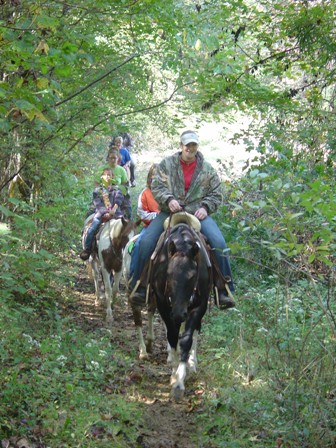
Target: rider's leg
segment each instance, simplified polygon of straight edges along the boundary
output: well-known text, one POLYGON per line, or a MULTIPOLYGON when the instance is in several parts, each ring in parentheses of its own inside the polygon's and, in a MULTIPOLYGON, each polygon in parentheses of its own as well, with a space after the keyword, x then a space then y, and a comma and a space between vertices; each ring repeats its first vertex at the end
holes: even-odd
POLYGON ((99 218, 95 217, 92 222, 90 227, 89 228, 87 235, 85 239, 85 244, 84 242, 85 249, 81 252, 80 256, 83 260, 87 260, 89 257, 92 251, 92 245, 94 237, 101 223, 101 218, 99 218))
POLYGON ((135 157, 131 156, 130 169, 130 183, 131 187, 135 187, 135 163, 134 158, 135 157))
MULTIPOLYGON (((163 230, 163 223, 166 218, 168 214, 162 211, 150 224, 147 228, 143 235, 136 241, 135 246, 137 246, 134 252, 135 247, 134 247, 131 255, 132 259, 131 262, 134 266, 134 270, 132 279, 131 284, 132 291, 137 285, 143 270, 150 258, 154 250, 158 240, 163 230)), ((134 299, 137 294, 143 299, 145 295, 145 285, 140 285, 140 286, 133 295, 134 299)))
POLYGON ((88 231, 87 236, 85 242, 85 249, 88 251, 92 251, 92 245, 94 237, 101 223, 101 218, 94 218, 90 227, 88 231))
POLYGON ((136 241, 134 243, 131 252, 130 270, 129 272, 130 280, 133 276, 134 272, 136 263, 138 259, 139 253, 138 255, 139 249, 139 245, 138 241, 143 235, 145 231, 146 233, 147 227, 144 227, 141 231, 137 237, 136 241))
MULTIPOLYGON (((219 228, 214 220, 209 216, 201 221, 201 232, 205 235, 208 240, 210 245, 214 250, 214 254, 216 258, 218 266, 220 271, 224 277, 230 277, 231 280, 227 283, 231 291, 234 292, 234 287, 232 279, 232 275, 229 256, 226 243, 224 238, 219 228)), ((231 307, 235 305, 233 300, 228 297, 228 292, 225 290, 219 290, 219 299, 223 306, 227 308, 231 307)))
POLYGON ((130 196, 128 193, 124 195, 124 200, 120 208, 123 214, 126 219, 131 219, 132 217, 132 206, 130 198, 130 196))

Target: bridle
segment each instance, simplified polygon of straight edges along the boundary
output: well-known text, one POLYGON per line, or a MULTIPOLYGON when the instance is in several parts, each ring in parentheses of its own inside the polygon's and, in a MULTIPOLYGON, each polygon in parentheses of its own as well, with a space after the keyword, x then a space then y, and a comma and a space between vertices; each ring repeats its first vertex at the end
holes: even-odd
MULTIPOLYGON (((193 305, 195 301, 196 292, 199 284, 200 272, 200 253, 198 253, 195 260, 196 266, 196 276, 194 282, 193 291, 190 297, 189 302, 189 307, 193 305)), ((166 240, 166 245, 168 264, 170 259, 173 259, 174 257, 181 256, 181 252, 178 252, 172 255, 169 252, 169 241, 171 238, 171 229, 169 224, 166 232, 168 236, 166 240)), ((183 226, 188 229, 193 239, 193 242, 200 248, 200 244, 196 236, 193 231, 190 223, 179 223, 178 226, 183 226)), ((166 278, 165 286, 164 291, 164 295, 167 299, 170 305, 172 305, 171 300, 171 296, 169 290, 168 278, 166 278)), ((171 214, 170 217, 171 219, 171 214)))

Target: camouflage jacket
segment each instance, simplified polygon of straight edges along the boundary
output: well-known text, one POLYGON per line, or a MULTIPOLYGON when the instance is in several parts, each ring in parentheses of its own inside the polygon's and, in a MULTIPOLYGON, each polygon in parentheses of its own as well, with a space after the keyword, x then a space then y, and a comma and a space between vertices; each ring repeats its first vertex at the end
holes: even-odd
POLYGON ((194 214, 200 207, 205 206, 209 214, 214 213, 220 204, 222 199, 221 184, 219 177, 214 169, 209 163, 205 161, 203 155, 197 151, 196 158, 197 162, 190 186, 186 194, 184 190, 184 177, 180 161, 181 151, 163 159, 158 166, 157 170, 157 174, 153 179, 151 187, 152 192, 162 211, 169 211, 168 204, 169 200, 174 198, 184 207, 187 212, 194 214))

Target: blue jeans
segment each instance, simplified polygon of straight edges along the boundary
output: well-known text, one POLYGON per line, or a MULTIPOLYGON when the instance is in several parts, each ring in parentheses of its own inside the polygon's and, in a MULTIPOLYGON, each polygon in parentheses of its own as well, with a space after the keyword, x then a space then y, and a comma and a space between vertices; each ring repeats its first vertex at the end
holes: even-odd
POLYGON ((89 228, 85 241, 85 250, 88 250, 86 251, 91 252, 92 248, 92 245, 94 237, 102 221, 102 218, 97 218, 95 217, 92 222, 91 226, 89 228))
MULTIPOLYGON (((132 282, 132 286, 134 289, 136 283, 139 279, 144 268, 154 250, 158 240, 163 230, 163 226, 164 220, 170 215, 165 212, 160 212, 147 228, 145 232, 139 237, 134 246, 131 256, 131 263, 134 267, 132 282)), ((209 215, 203 220, 201 222, 201 232, 208 239, 210 246, 214 249, 217 262, 221 272, 225 276, 229 276, 232 280, 232 276, 229 257, 226 252, 227 246, 224 238, 219 228, 214 220, 209 215)), ((231 291, 235 290, 232 281, 228 284, 231 291)))
POLYGON ((148 226, 142 229, 137 238, 132 249, 131 253, 130 272, 130 278, 132 278, 134 274, 135 268, 139 255, 139 241, 142 237, 148 228, 148 226))

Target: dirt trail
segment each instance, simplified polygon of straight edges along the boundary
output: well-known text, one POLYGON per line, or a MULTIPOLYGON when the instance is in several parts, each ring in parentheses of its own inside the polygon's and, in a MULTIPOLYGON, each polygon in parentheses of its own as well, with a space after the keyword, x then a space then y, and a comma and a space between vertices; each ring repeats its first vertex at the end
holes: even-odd
MULTIPOLYGON (((192 441, 191 436, 196 433, 195 414, 201 411, 202 405, 202 394, 204 389, 199 372, 193 376, 188 376, 186 384, 186 392, 182 401, 177 403, 170 399, 170 370, 166 362, 166 339, 163 325, 158 315, 155 321, 155 334, 156 338, 152 355, 148 361, 139 361, 138 356, 138 343, 131 311, 126 302, 126 295, 121 291, 120 297, 113 310, 114 320, 112 332, 113 342, 116 345, 130 357, 134 356, 134 363, 127 377, 124 381, 133 387, 137 395, 137 400, 145 404, 143 416, 143 426, 137 439, 138 447, 149 448, 211 448, 211 445, 201 445, 192 441)), ((104 304, 97 308, 94 304, 94 285, 89 279, 84 266, 79 270, 75 294, 78 296, 78 304, 72 312, 76 315, 76 319, 81 326, 91 331, 105 326, 105 309, 104 304)))

